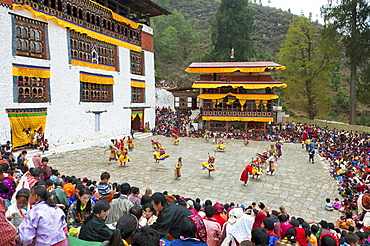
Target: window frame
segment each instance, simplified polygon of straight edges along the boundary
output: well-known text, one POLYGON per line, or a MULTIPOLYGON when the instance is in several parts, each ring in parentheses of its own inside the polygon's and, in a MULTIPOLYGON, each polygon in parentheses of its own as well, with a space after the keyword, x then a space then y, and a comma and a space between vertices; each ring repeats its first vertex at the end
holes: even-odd
POLYGON ((81 90, 80 99, 81 102, 97 102, 108 103, 113 102, 113 85, 105 84, 100 84, 80 81, 81 90), (86 97, 85 95, 89 96, 92 92, 94 94, 95 91, 95 99, 93 95, 93 97, 86 97), (106 99, 102 98, 104 96, 104 92, 107 95, 106 99), (101 92, 100 97, 98 92, 101 92))

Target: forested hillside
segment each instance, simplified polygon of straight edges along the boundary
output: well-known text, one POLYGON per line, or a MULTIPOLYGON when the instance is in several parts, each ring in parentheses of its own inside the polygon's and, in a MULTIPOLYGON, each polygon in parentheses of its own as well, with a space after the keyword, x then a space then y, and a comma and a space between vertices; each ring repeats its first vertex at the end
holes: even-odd
MULTIPOLYGON (((320 37, 324 28, 321 24, 312 22, 308 19, 307 27, 311 30, 310 36, 316 40, 315 49, 311 51, 314 55, 310 63, 297 64, 299 57, 290 57, 290 60, 283 60, 292 53, 291 48, 299 43, 304 45, 312 43, 304 38, 299 38, 289 46, 287 38, 288 28, 304 31, 303 22, 296 27, 292 27, 292 20, 297 16, 279 9, 262 6, 251 0, 247 7, 246 17, 252 19, 253 26, 251 36, 252 42, 249 48, 248 54, 242 54, 246 61, 274 61, 282 64, 292 62, 290 65, 293 75, 288 83, 303 83, 303 79, 295 79, 294 69, 306 67, 315 75, 311 78, 302 75, 311 87, 298 87, 303 95, 306 95, 304 90, 313 91, 312 97, 303 97, 297 94, 298 90, 283 90, 281 97, 285 111, 291 115, 314 118, 318 117, 333 120, 348 122, 350 104, 349 89, 350 74, 348 53, 344 49, 343 41, 348 40, 339 33, 334 34, 326 42, 324 37, 320 37), (315 61, 324 54, 322 65, 315 61), (309 101, 316 104, 314 112, 309 112, 312 108, 309 101), (281 50, 282 44, 285 44, 285 52, 281 50), (291 96, 295 96, 298 100, 294 102, 291 96), (325 94, 326 100, 321 102, 324 98, 321 93, 325 94), (328 53, 329 49, 333 51, 333 54, 328 53), (332 48, 337 45, 337 49, 332 48), (318 86, 323 86, 320 90, 318 86)), ((213 61, 228 61, 229 57, 228 50, 236 44, 229 44, 221 48, 220 35, 225 34, 224 42, 241 37, 235 34, 235 28, 220 32, 222 26, 219 21, 227 19, 229 28, 239 25, 237 30, 250 32, 250 26, 247 31, 240 27, 239 23, 246 23, 244 18, 239 20, 240 12, 236 13, 240 8, 234 8, 235 15, 220 15, 219 8, 221 0, 152 0, 172 12, 172 15, 153 18, 152 23, 154 31, 156 82, 165 80, 167 84, 181 86, 190 86, 194 80, 198 79, 197 74, 189 74, 184 71, 192 62, 213 61)), ((359 102, 368 103, 370 94, 368 78, 370 78, 370 56, 366 55, 369 49, 365 47, 359 55, 361 59, 369 59, 365 66, 360 67, 360 79, 358 85, 359 89, 357 107, 357 120, 359 124, 370 125, 370 111, 366 105, 359 102)), ((284 72, 274 75, 285 82, 289 81, 283 76, 289 76, 288 68, 284 72)), ((235 2, 229 1, 229 5, 247 0, 235 0, 235 2)), ((235 49, 235 58, 242 49, 235 49)), ((364 10, 370 11, 369 6, 363 5, 364 10)), ((338 27, 335 31, 341 31, 338 27)))
MULTIPOLYGON (((181 86, 189 86, 196 77, 195 75, 185 73, 184 70, 193 62, 197 62, 205 60, 205 56, 210 52, 211 40, 211 23, 215 23, 215 15, 220 2, 219 0, 189 0, 185 1, 171 0, 155 0, 156 3, 172 12, 172 15, 156 17, 153 21, 155 39, 156 71, 156 81, 164 80, 168 83, 172 83, 181 86)), ((275 8, 264 7, 257 4, 251 3, 248 7, 254 13, 255 25, 255 30, 252 35, 256 52, 254 60, 275 60, 276 55, 279 51, 281 43, 284 42, 290 21, 295 15, 275 8)))

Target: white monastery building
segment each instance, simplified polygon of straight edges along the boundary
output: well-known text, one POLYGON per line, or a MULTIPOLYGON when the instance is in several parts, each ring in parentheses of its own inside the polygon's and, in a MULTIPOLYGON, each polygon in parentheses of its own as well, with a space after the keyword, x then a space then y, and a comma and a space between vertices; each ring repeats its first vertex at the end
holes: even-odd
POLYGON ((2 93, 0 100, 0 142, 3 144, 10 139, 14 147, 24 146, 32 142, 35 131, 49 140, 50 145, 58 145, 126 134, 147 122, 154 127, 155 115, 155 93, 153 31, 150 25, 150 17, 171 14, 150 0, 99 0, 95 1, 89 0, 0 0, 0 24, 1 28, 0 49, 1 56, 0 71, 0 86, 2 93))

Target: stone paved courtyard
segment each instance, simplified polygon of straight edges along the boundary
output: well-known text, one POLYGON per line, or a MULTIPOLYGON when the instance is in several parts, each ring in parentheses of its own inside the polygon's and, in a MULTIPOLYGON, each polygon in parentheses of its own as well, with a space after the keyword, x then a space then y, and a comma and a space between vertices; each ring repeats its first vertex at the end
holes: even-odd
POLYGON ((316 157, 315 164, 308 163, 308 154, 302 149, 300 144, 284 143, 283 148, 283 157, 276 163, 276 176, 263 176, 259 181, 252 179, 247 187, 239 180, 241 172, 245 166, 258 152, 262 152, 269 147, 270 142, 257 142, 253 141, 245 148, 242 140, 226 140, 226 152, 218 152, 215 164, 218 170, 208 177, 208 172, 202 169, 200 163, 207 160, 207 153, 212 153, 215 145, 207 142, 203 139, 191 138, 181 138, 180 145, 173 145, 172 138, 160 137, 160 141, 171 156, 158 164, 154 162, 150 138, 135 139, 135 149, 130 153, 131 161, 126 168, 116 163, 108 164, 109 150, 104 154, 104 148, 96 147, 50 155, 49 165, 59 170, 62 174, 88 178, 99 181, 100 174, 107 170, 111 175, 111 181, 119 183, 126 182, 138 187, 143 193, 148 186, 157 192, 167 190, 169 194, 179 194, 185 197, 190 197, 194 199, 198 197, 203 201, 209 199, 223 203, 231 202, 248 205, 252 202, 262 202, 271 209, 276 209, 281 205, 285 206, 290 216, 300 216, 309 221, 319 221, 323 219, 334 222, 339 218, 339 213, 335 211, 324 211, 323 206, 327 197, 333 199, 338 196, 336 182, 329 176, 326 165, 316 157), (174 179, 174 167, 179 156, 183 157, 182 179, 178 181, 174 179))

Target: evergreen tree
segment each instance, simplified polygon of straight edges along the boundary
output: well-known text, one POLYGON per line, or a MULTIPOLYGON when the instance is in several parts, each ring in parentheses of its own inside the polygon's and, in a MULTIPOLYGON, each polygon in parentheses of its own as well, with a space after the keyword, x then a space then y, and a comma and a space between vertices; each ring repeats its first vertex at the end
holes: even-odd
POLYGON ((288 86, 283 97, 290 99, 285 101, 288 105, 306 113, 311 120, 320 114, 328 113, 330 108, 330 97, 328 88, 330 84, 330 72, 334 67, 337 48, 331 42, 330 44, 325 40, 325 36, 321 35, 315 24, 308 18, 301 16, 292 19, 290 28, 288 30, 286 41, 282 45, 278 55, 280 64, 283 64, 286 68, 282 75, 288 86))
POLYGON ((248 8, 248 0, 222 0, 216 15, 216 23, 212 25, 212 43, 213 49, 208 60, 215 61, 230 61, 231 50, 233 47, 235 52, 234 57, 234 61, 245 61, 252 57, 254 52, 253 49, 253 43, 250 36, 253 30, 254 15, 248 8))
POLYGON ((369 58, 370 22, 370 6, 368 0, 340 0, 333 4, 332 0, 328 0, 328 4, 322 7, 321 11, 324 17, 327 27, 334 27, 343 37, 342 41, 345 47, 347 57, 349 60, 351 73, 350 86, 350 125, 356 125, 356 91, 357 71, 358 67, 364 63, 369 58))

